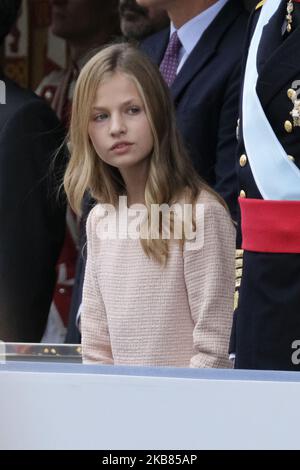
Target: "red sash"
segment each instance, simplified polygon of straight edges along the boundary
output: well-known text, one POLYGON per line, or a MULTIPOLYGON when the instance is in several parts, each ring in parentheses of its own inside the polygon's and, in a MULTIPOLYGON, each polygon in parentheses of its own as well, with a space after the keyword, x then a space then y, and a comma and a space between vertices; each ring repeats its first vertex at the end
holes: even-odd
POLYGON ((249 251, 273 253, 300 253, 300 201, 277 201, 254 199, 239 198, 239 202, 241 210, 242 244, 243 249, 249 251))

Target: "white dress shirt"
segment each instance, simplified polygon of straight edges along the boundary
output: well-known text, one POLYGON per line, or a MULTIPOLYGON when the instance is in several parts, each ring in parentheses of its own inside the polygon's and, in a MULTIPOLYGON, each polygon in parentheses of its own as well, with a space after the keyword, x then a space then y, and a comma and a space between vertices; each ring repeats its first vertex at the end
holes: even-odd
MULTIPOLYGON (((179 65, 177 69, 177 74, 178 74, 183 65, 202 36, 205 31, 213 21, 218 14, 225 5, 229 0, 218 0, 217 2, 207 9, 187 22, 181 27, 177 31, 177 33, 182 45, 179 55, 180 59, 179 65)), ((175 25, 171 21, 170 33, 170 37, 176 30, 175 25)))

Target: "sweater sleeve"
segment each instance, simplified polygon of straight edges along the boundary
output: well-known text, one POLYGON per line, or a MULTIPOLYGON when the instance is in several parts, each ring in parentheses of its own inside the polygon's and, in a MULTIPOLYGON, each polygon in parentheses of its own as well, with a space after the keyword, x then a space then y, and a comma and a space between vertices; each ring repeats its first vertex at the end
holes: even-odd
POLYGON ((101 294, 95 270, 94 261, 96 258, 95 247, 93 241, 96 237, 96 216, 97 205, 90 213, 87 220, 87 258, 82 297, 82 314, 81 318, 82 330, 82 345, 83 363, 90 363, 113 364, 113 360, 107 319, 104 302, 101 294))
POLYGON ((184 247, 184 273, 190 309, 194 324, 193 341, 196 354, 191 358, 190 367, 227 368, 233 367, 228 358, 228 348, 230 332, 232 322, 234 291, 235 247, 235 230, 229 215, 223 206, 216 202, 210 202, 202 205, 202 215, 197 212, 196 223, 197 242, 186 241, 184 247))

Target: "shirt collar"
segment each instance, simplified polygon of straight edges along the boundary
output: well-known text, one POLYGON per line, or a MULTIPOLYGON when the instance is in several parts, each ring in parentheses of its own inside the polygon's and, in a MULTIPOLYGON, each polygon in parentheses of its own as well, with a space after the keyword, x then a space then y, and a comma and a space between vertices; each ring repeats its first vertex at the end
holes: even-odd
MULTIPOLYGON (((190 20, 177 30, 177 34, 186 53, 190 54, 198 42, 205 31, 215 18, 221 10, 229 0, 218 0, 217 2, 207 9, 195 17, 190 20)), ((170 37, 176 30, 174 25, 171 21, 170 32, 170 37)))

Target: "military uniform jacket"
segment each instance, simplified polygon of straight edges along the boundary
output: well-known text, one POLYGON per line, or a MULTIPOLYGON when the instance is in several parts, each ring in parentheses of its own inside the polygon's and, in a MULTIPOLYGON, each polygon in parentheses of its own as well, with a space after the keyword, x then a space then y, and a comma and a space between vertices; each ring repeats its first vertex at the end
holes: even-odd
MULTIPOLYGON (((239 289, 238 306, 236 310, 232 335, 231 352, 235 350, 236 356, 235 367, 247 369, 300 370, 295 349, 300 336, 300 253, 279 253, 244 251, 243 266, 240 258, 237 267, 237 285, 239 289)), ((276 135, 289 157, 299 169, 300 165, 300 126, 294 126, 290 112, 292 111, 291 90, 299 89, 300 81, 300 30, 299 26, 284 38, 283 27, 286 11, 287 1, 282 1, 279 9, 264 28, 257 55, 258 78, 257 85, 257 93, 269 122, 276 135)), ((244 146, 241 117, 238 128, 238 177, 240 198, 263 199, 255 182, 244 146)), ((248 46, 259 15, 259 9, 251 17, 248 33, 248 46)), ((272 178, 272 167, 269 167, 269 178, 272 178)))

